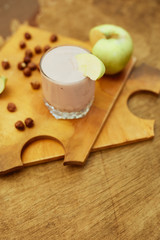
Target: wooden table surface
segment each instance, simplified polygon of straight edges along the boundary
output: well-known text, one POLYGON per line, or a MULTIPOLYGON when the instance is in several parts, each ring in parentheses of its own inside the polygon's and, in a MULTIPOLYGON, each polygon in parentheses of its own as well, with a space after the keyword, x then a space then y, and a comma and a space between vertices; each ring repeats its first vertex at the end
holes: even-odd
MULTIPOLYGON (((145 239, 150 240, 160 239, 160 117, 160 98, 148 93, 140 93, 131 98, 128 104, 131 111, 138 116, 150 119, 156 119, 154 139, 147 141, 97 152, 90 154, 87 164, 83 167, 64 167, 61 161, 57 161, 26 168, 21 171, 5 175, 0 177, 0 240, 33 240, 31 239, 52 240, 115 240, 119 239, 124 240, 141 240, 145 239)), ((63 1, 49 0, 45 1, 39 0, 40 11, 35 20, 40 27, 67 36, 77 38, 81 40, 87 40, 89 29, 97 24, 106 23, 110 23, 117 24, 125 28, 131 33, 134 43, 134 54, 138 59, 137 66, 144 62, 153 67, 160 68, 160 62, 159 58, 160 50, 160 2, 156 0, 148 0, 144 1, 134 0, 125 1, 121 0, 102 0, 98 1, 92 0, 79 1, 67 0, 63 1)))

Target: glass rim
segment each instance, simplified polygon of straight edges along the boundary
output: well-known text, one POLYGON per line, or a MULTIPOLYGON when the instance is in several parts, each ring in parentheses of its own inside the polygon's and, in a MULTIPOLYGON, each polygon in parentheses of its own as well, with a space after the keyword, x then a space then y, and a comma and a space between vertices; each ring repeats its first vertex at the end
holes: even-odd
POLYGON ((82 49, 86 50, 86 52, 90 53, 90 51, 86 48, 82 47, 78 45, 71 45, 67 44, 69 45, 65 44, 67 45, 59 45, 51 48, 46 51, 41 58, 39 63, 40 73, 51 82, 57 83, 59 85, 67 85, 73 83, 77 83, 81 81, 82 81, 87 78, 89 79, 89 77, 85 77, 84 75, 84 78, 74 82, 73 81, 69 82, 66 82, 66 83, 62 81, 53 79, 48 76, 43 70, 42 67, 42 63, 43 59, 47 54, 49 52, 55 49, 55 48, 67 46, 82 48, 82 49))

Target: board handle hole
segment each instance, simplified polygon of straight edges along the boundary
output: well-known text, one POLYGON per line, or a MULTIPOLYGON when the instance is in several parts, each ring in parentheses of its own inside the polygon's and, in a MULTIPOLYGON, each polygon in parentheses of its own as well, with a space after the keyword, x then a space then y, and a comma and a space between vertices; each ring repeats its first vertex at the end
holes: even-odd
POLYGON ((157 119, 159 118, 160 104, 160 97, 155 93, 151 91, 145 90, 139 90, 130 95, 127 102, 128 107, 131 112, 138 117, 145 119, 157 119))
POLYGON ((21 152, 21 158, 24 165, 34 165, 40 163, 56 160, 63 159, 64 155, 64 148, 62 143, 57 139, 53 137, 49 136, 37 136, 39 137, 34 137, 32 138, 24 144, 24 145, 21 152), (32 160, 31 158, 32 156, 32 160))

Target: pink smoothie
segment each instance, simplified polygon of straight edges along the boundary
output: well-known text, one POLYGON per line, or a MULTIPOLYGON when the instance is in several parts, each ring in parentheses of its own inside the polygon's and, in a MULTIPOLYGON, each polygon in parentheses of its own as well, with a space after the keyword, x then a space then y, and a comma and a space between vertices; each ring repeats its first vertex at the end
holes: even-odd
POLYGON ((91 104, 94 98, 95 86, 95 82, 82 74, 78 69, 77 62, 75 56, 76 54, 89 52, 82 48, 75 46, 60 46, 50 50, 42 57, 40 65, 41 69, 42 77, 42 84, 43 94, 45 101, 58 110, 64 112, 75 112, 80 111, 86 108, 88 104, 91 104))

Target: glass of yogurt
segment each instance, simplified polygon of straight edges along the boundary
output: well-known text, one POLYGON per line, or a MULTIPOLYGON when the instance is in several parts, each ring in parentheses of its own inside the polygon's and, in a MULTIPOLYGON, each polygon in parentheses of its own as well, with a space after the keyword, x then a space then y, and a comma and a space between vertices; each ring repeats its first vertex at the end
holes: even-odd
POLYGON ((86 77, 79 71, 77 62, 75 56, 81 53, 89 53, 88 50, 82 48, 77 46, 71 46, 68 45, 64 46, 59 46, 47 51, 42 57, 40 63, 40 70, 42 78, 42 87, 44 102, 47 107, 52 115, 57 119, 76 119, 85 116, 88 112, 92 104, 94 99, 95 89, 95 82, 88 77, 86 77))

